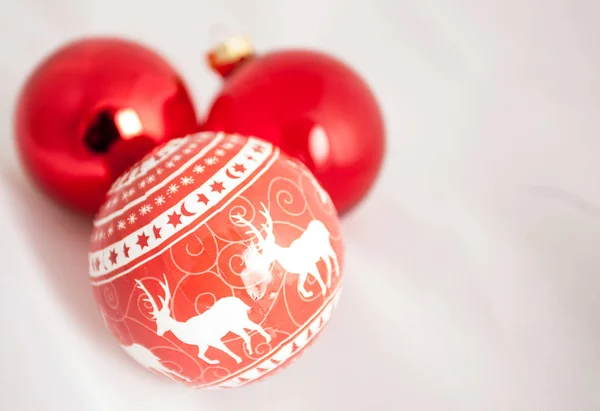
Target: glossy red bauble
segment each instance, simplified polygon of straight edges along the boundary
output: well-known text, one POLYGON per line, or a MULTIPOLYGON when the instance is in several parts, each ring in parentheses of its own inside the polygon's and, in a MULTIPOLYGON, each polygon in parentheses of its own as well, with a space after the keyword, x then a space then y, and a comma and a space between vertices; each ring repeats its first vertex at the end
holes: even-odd
POLYGON ((124 350, 142 365, 157 373, 192 387, 239 387, 272 374, 288 364, 320 334, 330 317, 340 292, 343 246, 337 214, 333 203, 305 166, 263 140, 219 133, 200 133, 173 140, 149 154, 115 182, 104 205, 95 218, 89 257, 91 282, 96 300, 107 325, 124 350))
POLYGON ((118 176, 152 149, 170 139, 195 131, 197 119, 192 101, 180 77, 165 59, 139 43, 115 38, 90 38, 69 43, 56 51, 39 64, 26 81, 17 104, 15 131, 18 150, 25 168, 36 182, 56 200, 86 214, 93 214, 98 210, 110 185, 118 176))
POLYGON ((377 177, 384 157, 385 139, 384 121, 377 101, 370 88, 356 72, 340 60, 321 52, 305 50, 282 50, 255 56, 249 43, 243 39, 235 38, 209 53, 210 66, 226 78, 221 91, 212 106, 202 129, 241 133, 260 137, 278 146, 288 154, 301 160, 314 174, 333 200, 340 214, 346 212, 366 195, 377 177))

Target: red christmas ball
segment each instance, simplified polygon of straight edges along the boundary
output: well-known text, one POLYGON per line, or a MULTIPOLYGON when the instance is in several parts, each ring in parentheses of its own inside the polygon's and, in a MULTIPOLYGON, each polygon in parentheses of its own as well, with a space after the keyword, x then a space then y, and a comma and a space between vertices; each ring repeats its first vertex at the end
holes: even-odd
POLYGON ((384 156, 385 134, 382 112, 372 91, 360 76, 345 63, 327 54, 309 50, 280 50, 255 57, 250 43, 246 39, 236 37, 218 47, 209 54, 210 65, 226 79, 222 89, 212 106, 202 129, 241 133, 260 137, 276 145, 290 155, 301 160, 312 172, 331 197, 340 214, 349 210, 367 194, 379 173, 384 156))
POLYGON ((117 38, 88 38, 69 43, 57 50, 40 63, 28 78, 18 99, 15 122, 15 131, 18 150, 25 168, 36 182, 55 199, 83 213, 92 214, 98 210, 111 183, 128 168, 155 147, 174 137, 179 137, 197 129, 197 119, 193 103, 181 78, 166 60, 141 44, 117 38))
POLYGON ((291 361, 316 338, 329 319, 339 295, 343 254, 339 222, 334 205, 306 167, 263 140, 220 133, 200 133, 173 140, 149 154, 115 182, 95 219, 89 255, 91 281, 95 297, 107 325, 122 347, 141 364, 155 372, 192 387, 238 387, 269 375, 291 361))

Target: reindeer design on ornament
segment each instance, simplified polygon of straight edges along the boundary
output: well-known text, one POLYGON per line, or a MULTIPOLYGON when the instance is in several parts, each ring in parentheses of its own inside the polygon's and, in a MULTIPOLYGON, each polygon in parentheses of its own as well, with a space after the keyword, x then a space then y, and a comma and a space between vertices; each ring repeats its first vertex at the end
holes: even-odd
POLYGON ((169 305, 171 296, 167 279, 163 274, 164 282, 159 282, 165 294, 165 298, 158 296, 162 307, 158 307, 153 297, 140 280, 135 280, 139 287, 146 296, 145 300, 152 306, 151 314, 156 323, 157 329, 157 335, 162 336, 168 331, 172 332, 175 337, 185 344, 198 346, 198 357, 209 364, 220 364, 219 360, 209 359, 206 355, 208 348, 212 347, 223 352, 234 359, 237 363, 241 363, 241 358, 229 349, 222 340, 230 332, 240 337, 244 342, 249 354, 253 354, 251 339, 246 330, 256 331, 265 339, 267 343, 271 341, 271 336, 259 325, 250 320, 248 316, 249 307, 240 299, 236 297, 225 297, 216 301, 214 305, 203 313, 193 317, 184 322, 178 321, 171 316, 169 305))
MULTIPOLYGON (((267 233, 264 237, 254 225, 239 215, 235 216, 236 220, 249 228, 248 234, 254 234, 258 243, 251 245, 251 251, 247 255, 252 256, 252 263, 247 265, 247 269, 242 276, 251 274, 255 267, 268 268, 273 261, 277 261, 281 267, 289 273, 298 275, 297 289, 300 294, 306 298, 312 297, 313 293, 307 289, 305 284, 308 277, 312 276, 320 286, 322 295, 325 295, 327 290, 331 285, 332 268, 339 277, 339 265, 337 256, 330 242, 330 233, 322 222, 318 220, 311 220, 304 232, 287 247, 283 247, 277 244, 273 231, 273 222, 270 214, 264 203, 260 203, 263 209, 259 211, 266 221, 261 227, 267 233), (325 263, 327 270, 326 284, 320 273, 317 264, 321 259, 325 263), (262 254, 258 254, 258 250, 262 250, 262 254)), ((265 277, 271 274, 265 272, 265 277)))
POLYGON ((128 346, 121 346, 123 350, 127 353, 137 362, 144 367, 155 371, 169 378, 173 379, 174 376, 186 381, 190 382, 190 379, 164 366, 159 358, 150 350, 139 344, 135 343, 128 346))

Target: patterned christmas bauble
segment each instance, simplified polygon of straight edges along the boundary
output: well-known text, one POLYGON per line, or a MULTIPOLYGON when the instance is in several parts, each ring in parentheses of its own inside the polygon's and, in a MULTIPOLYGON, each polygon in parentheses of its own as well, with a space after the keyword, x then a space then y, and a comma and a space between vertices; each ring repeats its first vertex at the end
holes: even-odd
POLYGON ((91 37, 71 42, 57 49, 38 64, 28 77, 19 95, 15 112, 15 130, 16 144, 23 167, 38 186, 60 203, 87 215, 92 215, 98 211, 112 182, 150 151, 171 139, 197 131, 197 119, 194 104, 181 77, 165 58, 140 43, 118 38, 91 37))
POLYGON ((269 375, 287 364, 314 340, 329 320, 340 293, 343 247, 338 218, 333 203, 306 167, 263 140, 219 133, 199 133, 174 140, 149 154, 114 183, 103 206, 95 218, 89 256, 90 274, 95 296, 106 324, 125 350, 142 365, 156 372, 193 387, 239 387, 269 375))

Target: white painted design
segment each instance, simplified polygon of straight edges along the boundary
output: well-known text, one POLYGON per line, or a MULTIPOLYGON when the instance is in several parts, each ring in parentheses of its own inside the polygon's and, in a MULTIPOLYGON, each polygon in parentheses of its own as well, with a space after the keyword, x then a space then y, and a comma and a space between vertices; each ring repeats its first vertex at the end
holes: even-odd
POLYGON ((263 337, 267 343, 271 341, 271 336, 265 332, 261 326, 251 321, 248 316, 249 307, 240 299, 236 297, 225 297, 217 300, 213 306, 204 312, 183 322, 178 321, 171 316, 169 305, 171 295, 167 279, 164 275, 164 282, 159 282, 165 294, 164 298, 159 296, 161 307, 159 308, 152 296, 140 280, 135 280, 139 287, 146 295, 145 299, 152 307, 151 314, 156 323, 157 329, 156 334, 161 336, 168 331, 172 332, 175 337, 184 343, 197 346, 199 350, 198 358, 210 364, 220 364, 219 360, 207 358, 206 351, 211 347, 217 349, 228 355, 238 363, 242 361, 240 357, 229 349, 222 340, 230 332, 240 337, 244 342, 249 354, 253 354, 251 340, 246 330, 255 331, 263 337))
POLYGON ((300 173, 305 175, 311 183, 317 192, 317 193, 322 204, 327 204, 331 202, 330 196, 324 188, 320 184, 307 167, 298 160, 292 159, 287 159, 286 162, 292 168, 299 171, 300 173))
MULTIPOLYGON (((140 324, 140 310, 144 317, 144 328, 152 333, 158 329, 158 321, 150 319, 151 304, 142 300, 150 293, 142 293, 136 283, 125 293, 119 295, 120 303, 111 295, 112 281, 128 273, 135 274, 153 294, 156 308, 160 307, 159 296, 165 296, 154 278, 139 278, 147 263, 157 258, 164 259, 164 264, 175 267, 178 279, 169 276, 171 301, 168 305, 173 316, 181 320, 203 315, 213 309, 198 308, 214 306, 224 295, 224 290, 229 289, 250 306, 255 307, 251 299, 240 293, 245 292, 260 305, 260 317, 254 319, 271 337, 270 343, 255 332, 250 332, 252 355, 246 351, 242 337, 227 331, 219 340, 243 360, 239 364, 227 354, 209 347, 205 353, 209 360, 221 359, 219 365, 209 365, 197 355, 197 341, 186 343, 177 335, 166 332, 161 343, 160 337, 142 341, 159 357, 173 343, 177 344, 178 358, 185 369, 163 357, 163 365, 185 374, 192 381, 187 384, 196 388, 217 388, 238 387, 279 371, 283 365, 292 363, 301 351, 319 334, 329 319, 339 292, 338 282, 333 277, 331 286, 322 297, 315 284, 305 286, 315 293, 308 314, 296 290, 297 274, 282 270, 272 255, 264 255, 260 243, 267 235, 263 229, 261 237, 239 235, 239 231, 248 229, 234 217, 240 214, 260 229, 265 220, 259 212, 262 199, 272 213, 274 230, 279 246, 285 243, 279 229, 294 230, 291 238, 284 240, 286 245, 305 231, 310 221, 318 219, 319 214, 313 214, 311 206, 322 206, 313 188, 311 176, 302 164, 284 157, 278 157, 276 151, 264 161, 264 166, 254 172, 252 178, 244 171, 229 169, 232 178, 248 180, 228 197, 197 217, 187 230, 191 235, 178 235, 154 252, 137 259, 127 266, 106 276, 91 279, 93 286, 98 287, 107 301, 103 307, 110 316, 111 330, 117 337, 129 323, 140 324), (187 280, 201 273, 228 273, 219 277, 226 288, 201 288, 189 294, 187 280), (226 217, 238 230, 220 230, 226 217), (186 305, 191 312, 180 318, 179 303, 186 305), (270 164, 275 163, 280 174, 274 177, 269 171, 270 164), (257 181, 259 185, 268 185, 267 191, 250 189, 257 181), (199 242, 188 247, 184 244, 194 235, 199 242), (169 247, 180 242, 177 252, 169 252, 169 247), (245 262, 240 273, 240 258, 245 262), (192 232, 202 226, 202 233, 192 232), (240 290, 240 279, 246 290, 240 290), (278 269, 282 274, 274 278, 278 269)), ((151 200, 156 212, 161 212, 174 203, 169 202, 162 206, 155 205, 156 193, 151 200)), ((192 171, 193 165, 184 175, 203 181, 205 176, 192 171)), ((333 223, 329 239, 334 246, 340 239, 334 231, 337 227, 333 223)), ((318 262, 323 282, 326 274, 325 263, 318 262)), ((180 188, 176 202, 185 195, 180 188)), ((130 335, 135 340, 145 334, 130 335)), ((130 254, 136 245, 128 244, 130 254)), ((117 234, 118 222, 114 220, 115 230, 117 234)), ((180 213, 187 212, 186 203, 180 213)), ((121 250, 118 262, 125 251, 121 250)), ((329 202, 327 209, 334 209, 329 202)))
POLYGON ((204 159, 204 163, 209 166, 216 165, 214 164, 218 163, 218 158, 215 156, 211 157, 208 157, 204 159))
POLYGON ((139 214, 143 216, 151 212, 152 208, 153 207, 149 204, 144 204, 139 210, 139 214))
MULTIPOLYGON (((116 211, 94 222, 94 226, 98 227, 123 214, 128 210, 147 200, 152 195, 168 184, 181 173, 200 159, 209 151, 219 144, 223 138, 223 134, 219 134, 194 156, 184 164, 176 171, 150 189, 143 195, 116 211)), ((112 185, 116 187, 110 191, 109 195, 116 191, 125 187, 145 175, 159 164, 168 155, 172 154, 178 150, 181 145, 183 145, 188 137, 169 141, 155 156, 148 158, 139 165, 124 175, 112 185)), ((127 199, 133 195, 126 191, 127 199)))
POLYGON ((141 161, 129 170, 121 175, 112 185, 108 193, 110 195, 128 186, 136 179, 145 176, 149 171, 153 169, 167 157, 175 152, 183 145, 187 142, 190 136, 184 136, 186 137, 176 138, 171 140, 164 145, 152 156, 148 156, 141 161))
MULTIPOLYGON (((224 198, 244 184, 249 185, 264 172, 268 169, 277 156, 273 157, 258 175, 248 182, 248 177, 257 170, 261 168, 273 150, 272 146, 254 139, 249 139, 247 144, 225 165, 208 180, 173 206, 165 211, 147 224, 114 243, 100 250, 89 254, 90 264, 90 276, 95 279, 115 271, 141 256, 150 252, 170 239, 178 232, 186 228, 196 220, 199 215, 217 204, 224 198), (127 256, 120 254, 116 261, 110 261, 112 250, 121 250, 126 245, 136 244, 140 236, 149 236, 146 247, 132 246, 127 256), (227 173, 236 163, 245 165, 246 172, 243 177, 230 178, 227 173), (156 238, 150 235, 153 226, 161 227, 161 238, 156 238), (216 182, 223 183, 223 189, 219 191, 212 191, 212 185, 216 182), (170 224, 173 215, 181 217, 180 223, 170 224), (208 202, 204 203, 197 200, 199 195, 206 196, 208 202), (246 156, 251 153, 255 156, 255 161, 249 161, 246 156), (258 145, 262 146, 261 154, 253 150, 258 145), (97 258, 102 264, 94 268, 94 262, 97 258), (188 210, 185 215, 181 214, 182 210, 188 210)), ((135 223, 137 217, 133 213, 126 218, 130 225, 135 223)))
POLYGON ((168 368, 161 363, 161 360, 152 351, 141 345, 134 343, 134 344, 127 346, 122 345, 121 348, 133 358, 138 363, 144 367, 155 371, 169 378, 173 379, 173 376, 186 381, 191 381, 186 376, 182 375, 175 371, 168 368))
POLYGON ((257 246, 253 244, 245 250, 242 256, 245 267, 240 276, 245 286, 245 289, 249 296, 255 301, 257 301, 264 297, 267 287, 272 282, 272 274, 271 269, 272 261, 262 256, 257 246))
MULTIPOLYGON (((146 258, 137 260, 134 265, 124 270, 118 272, 108 271, 111 275, 100 278, 97 278, 102 276, 94 273, 100 270, 93 271, 93 266, 96 261, 100 261, 100 257, 96 260, 90 253, 90 270, 91 284, 94 286, 100 286, 111 282, 129 273, 139 267, 144 265, 148 261, 154 258, 154 254, 147 255, 146 258)), ((197 228, 205 224, 216 215, 221 212, 233 201, 238 197, 233 196, 226 201, 218 208, 213 208, 212 212, 200 220, 194 221, 188 221, 182 218, 182 221, 185 221, 185 226, 189 225, 193 222, 194 226, 192 230, 197 228)), ((239 193, 241 193, 256 182, 278 159, 279 150, 275 149, 271 158, 259 172, 240 189, 239 193)), ((173 246, 187 237, 180 236, 167 245, 173 246)), ((209 201, 207 209, 215 205, 209 201)), ((147 225, 144 230, 150 228, 147 225)), ((154 240, 148 240, 151 244, 154 240)), ((103 259, 103 264, 105 264, 105 259, 103 259)), ((123 245, 128 246, 125 242, 123 245)))
MULTIPOLYGON (((321 292, 325 296, 327 288, 331 287, 332 265, 337 276, 339 276, 339 266, 337 256, 330 241, 330 233, 320 220, 311 220, 304 232, 287 247, 283 247, 277 244, 273 231, 273 223, 270 214, 265 205, 261 203, 263 210, 259 210, 267 222, 261 225, 266 234, 264 237, 254 225, 239 215, 234 217, 240 222, 247 226, 252 234, 256 236, 257 242, 256 246, 262 250, 262 256, 267 262, 276 261, 289 273, 298 275, 298 293, 307 298, 311 297, 313 293, 305 288, 306 281, 309 275, 316 280, 321 288, 321 292), (324 282, 316 264, 321 260, 325 263, 327 270, 327 278, 324 282)), ((255 254, 254 259, 258 258, 255 254)))
POLYGON ((330 319, 335 308, 340 298, 341 290, 337 289, 332 295, 320 312, 317 312, 307 323, 305 327, 291 338, 287 340, 272 350, 272 355, 266 356, 258 362, 236 374, 233 378, 222 379, 202 388, 218 389, 221 388, 235 388, 245 385, 274 371, 279 367, 287 362, 298 353, 304 349, 323 329, 330 319))

